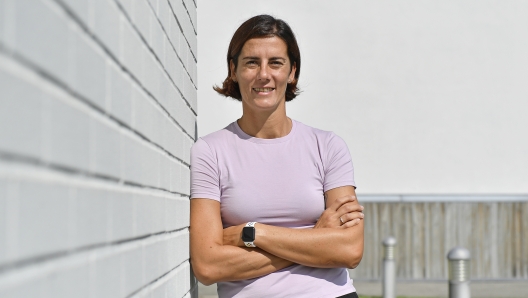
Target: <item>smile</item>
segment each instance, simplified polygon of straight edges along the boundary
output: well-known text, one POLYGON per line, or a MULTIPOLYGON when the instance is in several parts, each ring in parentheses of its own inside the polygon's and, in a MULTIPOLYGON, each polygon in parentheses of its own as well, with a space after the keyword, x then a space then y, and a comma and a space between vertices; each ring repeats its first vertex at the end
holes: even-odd
POLYGON ((276 89, 274 88, 253 88, 254 91, 259 92, 270 92, 276 89))

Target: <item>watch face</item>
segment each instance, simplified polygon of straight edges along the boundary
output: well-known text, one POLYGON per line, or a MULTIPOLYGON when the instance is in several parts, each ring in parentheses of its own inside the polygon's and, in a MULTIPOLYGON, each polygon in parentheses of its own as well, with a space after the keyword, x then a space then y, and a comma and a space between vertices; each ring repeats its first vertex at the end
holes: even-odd
POLYGON ((255 240, 255 228, 253 227, 244 227, 242 233, 242 240, 245 242, 251 242, 255 240))

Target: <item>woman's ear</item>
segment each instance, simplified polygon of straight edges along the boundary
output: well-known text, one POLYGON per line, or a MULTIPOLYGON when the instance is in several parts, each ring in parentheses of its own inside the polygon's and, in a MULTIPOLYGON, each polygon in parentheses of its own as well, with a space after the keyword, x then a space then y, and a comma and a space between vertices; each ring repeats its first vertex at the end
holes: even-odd
POLYGON ((232 59, 231 59, 229 64, 230 66, 230 76, 231 80, 234 80, 232 81, 237 82, 236 73, 236 68, 234 63, 232 59))
POLYGON ((289 73, 289 78, 288 82, 290 83, 294 82, 295 78, 296 70, 296 63, 294 62, 291 68, 290 75, 289 73))

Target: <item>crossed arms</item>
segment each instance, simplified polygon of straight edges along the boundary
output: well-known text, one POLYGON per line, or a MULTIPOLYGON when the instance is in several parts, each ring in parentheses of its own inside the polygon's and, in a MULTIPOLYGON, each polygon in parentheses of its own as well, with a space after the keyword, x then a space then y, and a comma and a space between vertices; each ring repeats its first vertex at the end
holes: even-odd
POLYGON ((216 201, 207 199, 191 199, 190 238, 191 261, 195 275, 199 281, 206 285, 221 281, 230 281, 250 279, 265 275, 295 264, 323 268, 335 268, 340 267, 355 268, 359 263, 363 254, 363 207, 358 204, 353 186, 345 186, 330 190, 325 193, 327 207, 313 229, 294 229, 273 226, 257 223, 256 228, 257 233, 254 242, 258 248, 246 248, 240 238, 243 224, 223 229, 220 214, 220 203, 216 201), (345 224, 341 224, 340 217, 345 224))

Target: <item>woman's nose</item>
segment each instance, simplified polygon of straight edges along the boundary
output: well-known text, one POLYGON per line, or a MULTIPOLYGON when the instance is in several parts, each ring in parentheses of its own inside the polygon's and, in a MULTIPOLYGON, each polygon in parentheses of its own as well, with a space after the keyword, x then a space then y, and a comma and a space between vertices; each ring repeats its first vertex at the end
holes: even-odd
POLYGON ((258 74, 258 79, 263 80, 269 79, 268 68, 266 64, 262 64, 260 67, 258 74))

